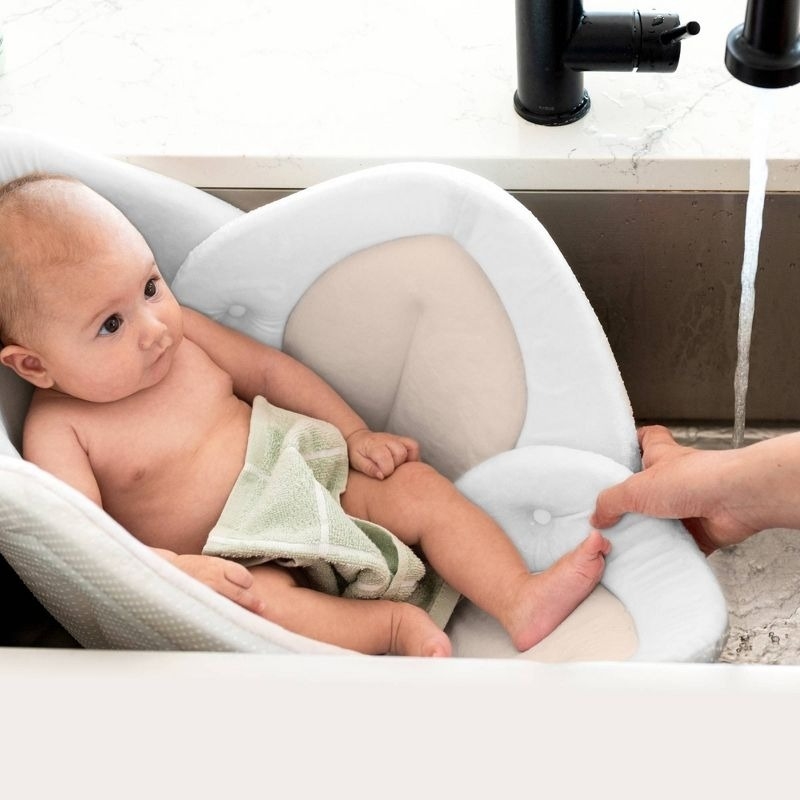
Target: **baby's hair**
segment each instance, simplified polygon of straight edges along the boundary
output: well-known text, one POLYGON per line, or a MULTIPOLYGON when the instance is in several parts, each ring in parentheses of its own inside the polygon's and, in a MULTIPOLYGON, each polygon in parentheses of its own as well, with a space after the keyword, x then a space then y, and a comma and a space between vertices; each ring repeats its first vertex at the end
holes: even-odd
POLYGON ((44 206, 44 201, 33 188, 40 183, 57 181, 80 183, 75 178, 61 174, 37 171, 26 174, 0 185, 0 347, 9 343, 15 333, 21 333, 13 325, 20 316, 27 317, 35 310, 35 300, 27 271, 21 262, 22 257, 18 247, 13 243, 12 230, 27 213, 44 206))
POLYGON ((31 172, 0 185, 0 211, 2 211, 3 204, 8 198, 12 197, 18 192, 28 186, 43 181, 65 181, 75 183, 79 183, 79 181, 71 176, 57 173, 39 172, 31 172))

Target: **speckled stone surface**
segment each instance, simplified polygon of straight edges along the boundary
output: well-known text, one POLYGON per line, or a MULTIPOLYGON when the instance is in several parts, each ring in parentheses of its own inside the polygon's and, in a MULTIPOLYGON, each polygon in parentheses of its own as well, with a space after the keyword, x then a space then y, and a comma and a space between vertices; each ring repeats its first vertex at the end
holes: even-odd
MULTIPOLYGON (((729 663, 800 664, 800 531, 783 529, 762 531, 742 543, 716 552, 709 557, 710 566, 720 582, 729 606, 730 630, 719 660, 729 663)), ((688 427, 672 428, 672 433, 680 443, 706 449, 727 449, 730 445, 732 428, 707 429, 688 427)), ((790 429, 747 428, 745 445, 790 431, 790 429)))
POLYGON ((710 564, 721 584, 729 606, 730 627, 728 638, 719 660, 734 663, 800 664, 800 531, 780 529, 761 532, 743 543, 710 555, 710 564))

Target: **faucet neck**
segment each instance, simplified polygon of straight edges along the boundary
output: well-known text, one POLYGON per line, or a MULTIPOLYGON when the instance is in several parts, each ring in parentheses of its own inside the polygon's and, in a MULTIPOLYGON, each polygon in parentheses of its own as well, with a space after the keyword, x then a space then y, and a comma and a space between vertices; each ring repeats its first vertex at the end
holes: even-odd
POLYGON ((578 120, 588 112, 590 103, 588 95, 584 90, 582 73, 564 65, 564 53, 584 14, 582 0, 515 0, 518 79, 518 89, 514 97, 515 108, 522 117, 532 122, 550 125, 560 125, 578 120))
POLYGON ((732 30, 727 39, 725 62, 727 68, 734 77, 747 84, 763 88, 783 88, 800 83, 800 0, 749 0, 746 10, 745 22, 732 30))
POLYGON ((773 0, 749 0, 742 32, 743 38, 756 49, 773 54, 781 54, 792 48, 796 43, 798 36, 798 24, 800 20, 800 0, 793 0, 777 2, 773 0))

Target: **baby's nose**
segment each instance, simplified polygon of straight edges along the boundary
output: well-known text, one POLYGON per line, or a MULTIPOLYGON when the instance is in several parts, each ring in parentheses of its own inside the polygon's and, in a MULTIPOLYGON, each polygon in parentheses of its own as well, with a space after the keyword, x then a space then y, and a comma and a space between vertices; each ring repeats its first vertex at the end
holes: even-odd
POLYGON ((143 321, 141 328, 140 343, 140 348, 145 350, 157 345, 161 345, 168 333, 168 327, 160 318, 154 315, 147 315, 143 321))

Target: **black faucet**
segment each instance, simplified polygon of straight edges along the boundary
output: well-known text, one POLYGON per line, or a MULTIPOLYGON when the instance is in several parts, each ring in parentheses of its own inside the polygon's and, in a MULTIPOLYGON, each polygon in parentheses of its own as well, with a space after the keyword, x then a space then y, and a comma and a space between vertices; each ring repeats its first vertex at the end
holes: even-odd
MULTIPOLYGON (((649 12, 584 12, 581 0, 516 0, 516 20, 518 87, 514 97, 515 110, 526 120, 543 125, 561 125, 577 121, 589 111, 590 100, 583 84, 583 71, 612 71, 673 72, 677 69, 682 39, 698 34, 700 27, 696 21, 681 26, 678 14, 649 12)), ((767 4, 780 0, 765 0, 767 4)))
POLYGON ((748 0, 745 16, 745 22, 732 30, 727 39, 725 62, 727 68, 734 77, 747 84, 764 88, 783 88, 800 83, 800 0, 748 0))

